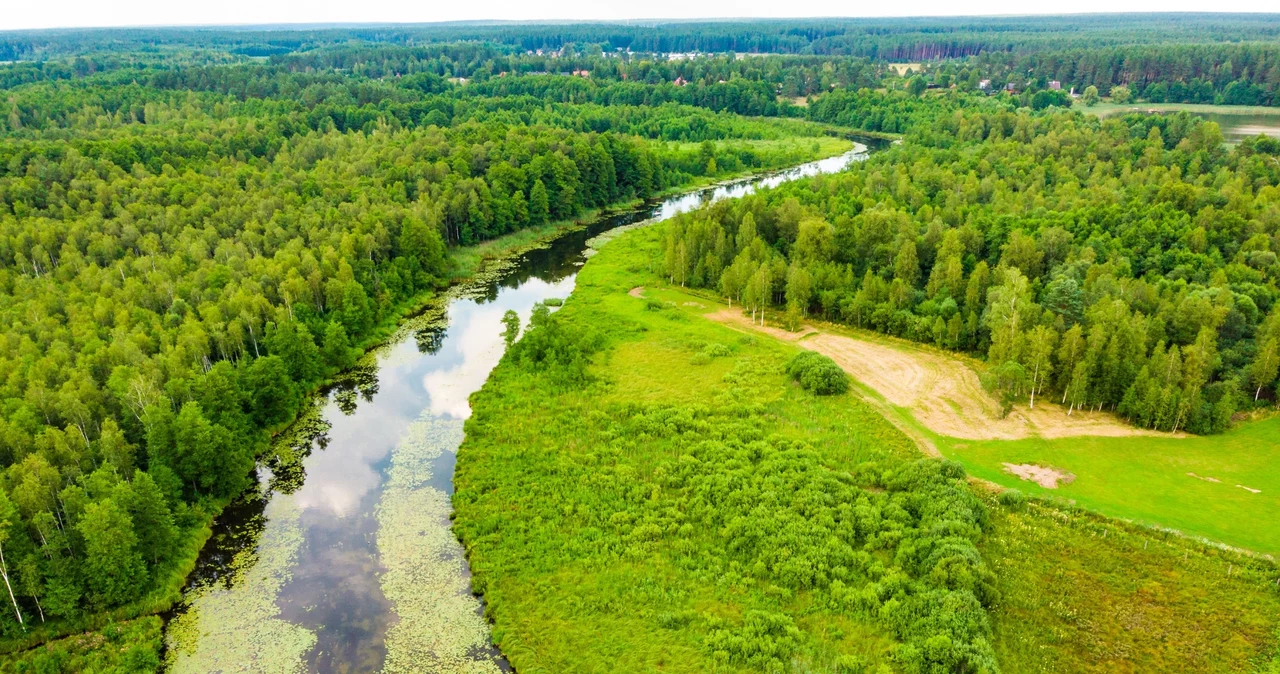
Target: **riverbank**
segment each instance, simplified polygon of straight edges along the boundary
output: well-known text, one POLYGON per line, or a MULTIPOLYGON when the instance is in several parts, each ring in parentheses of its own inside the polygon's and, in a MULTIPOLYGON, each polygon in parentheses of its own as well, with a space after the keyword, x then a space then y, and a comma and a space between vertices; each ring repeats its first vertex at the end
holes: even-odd
MULTIPOLYGON (((644 200, 634 199, 584 213, 572 219, 513 233, 472 246, 452 249, 448 252, 454 264, 447 286, 412 298, 390 311, 352 347, 363 354, 358 360, 366 364, 376 351, 401 335, 413 318, 440 314, 460 290, 500 273, 522 255, 546 246, 572 232, 581 230, 615 213, 625 213, 644 205, 644 200)), ((58 623, 33 631, 23 638, 0 643, 0 666, 24 660, 27 653, 41 644, 65 638, 91 642, 99 639, 101 631, 123 621, 167 612, 179 604, 201 552, 213 535, 216 521, 231 502, 212 503, 208 512, 202 512, 183 538, 180 553, 174 556, 170 572, 157 579, 154 590, 136 602, 71 623, 58 623)), ((307 392, 308 401, 293 420, 265 431, 273 438, 265 453, 257 458, 260 463, 295 460, 292 431, 313 412, 328 390, 351 378, 352 371, 342 371, 324 379, 307 392)), ((671 194, 693 194, 714 185, 750 179, 754 175, 771 175, 790 167, 778 167, 713 178, 698 178, 655 196, 653 201, 671 194)), ((817 150, 810 160, 841 154, 854 145, 850 140, 826 138, 803 138, 796 142, 812 142, 817 150)), ((132 630, 129 634, 142 635, 144 630, 132 630)), ((143 642, 150 636, 138 636, 143 642)))
POLYGON ((754 656, 816 671, 873 671, 881 663, 891 668, 921 642, 951 645, 959 639, 917 632, 975 616, 999 665, 1007 671, 1052 671, 1063 662, 1141 671, 1218 672, 1223 663, 1269 662, 1276 650, 1275 566, 1269 562, 1084 511, 1075 506, 974 484, 971 499, 937 507, 950 513, 946 525, 913 522, 900 512, 901 529, 877 534, 881 516, 904 503, 944 503, 922 478, 921 465, 941 465, 952 479, 962 473, 955 464, 920 460, 913 442, 867 401, 856 395, 813 396, 788 380, 783 371, 798 346, 700 319, 715 304, 667 283, 650 263, 662 250, 662 226, 619 235, 586 265, 558 320, 561 334, 588 333, 595 345, 586 380, 576 387, 558 384, 552 364, 534 367, 506 358, 473 401, 476 411, 458 461, 455 527, 471 554, 474 586, 485 594, 500 646, 521 673, 575 671, 607 659, 665 672, 713 672, 754 656), (964 555, 977 568, 928 572, 918 561, 889 568, 875 563, 877 553, 898 560, 892 548, 907 540, 914 550, 940 549, 928 537, 946 530, 948 551, 971 535, 979 548, 964 555), (988 600, 956 614, 913 601, 909 590, 885 592, 887 581, 909 589, 959 577, 977 579, 988 600), (920 623, 887 624, 904 605, 917 607, 920 623), (980 534, 953 517, 978 512, 984 519, 980 534), (767 639, 783 651, 752 650, 767 639), (847 543, 853 554, 824 557, 847 543))

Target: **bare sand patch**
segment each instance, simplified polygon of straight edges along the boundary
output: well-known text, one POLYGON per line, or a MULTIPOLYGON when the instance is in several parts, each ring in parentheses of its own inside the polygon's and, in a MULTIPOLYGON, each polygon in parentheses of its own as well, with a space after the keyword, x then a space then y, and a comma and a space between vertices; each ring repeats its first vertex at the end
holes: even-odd
POLYGON ((1261 493, 1261 490, 1242 485, 1237 484, 1236 487, 1240 488, 1255 494, 1261 493))
POLYGON ((628 294, 633 297, 640 298, 644 297, 644 286, 637 286, 628 291, 628 294))
POLYGON ((1032 464, 1014 464, 1006 462, 1002 464, 1005 471, 1022 479, 1034 482, 1045 488, 1055 489, 1061 484, 1067 484, 1075 480, 1075 476, 1070 473, 1056 469, 1032 464))
POLYGON ((1200 480, 1213 483, 1219 483, 1222 481, 1214 477, 1204 476, 1200 476, 1192 472, 1188 472, 1187 475, 1200 480))
POLYGON ((995 439, 1012 440, 1034 437, 1051 439, 1078 436, 1106 436, 1163 435, 1129 426, 1109 414, 1077 410, 1069 415, 1065 409, 1041 398, 1035 408, 1018 404, 1008 416, 1000 418, 999 402, 982 387, 977 373, 960 359, 914 347, 830 333, 807 325, 796 333, 774 327, 756 325, 738 309, 725 309, 706 315, 713 320, 763 333, 827 355, 858 381, 874 390, 891 405, 908 410, 914 418, 931 431, 949 437, 973 440, 995 439))

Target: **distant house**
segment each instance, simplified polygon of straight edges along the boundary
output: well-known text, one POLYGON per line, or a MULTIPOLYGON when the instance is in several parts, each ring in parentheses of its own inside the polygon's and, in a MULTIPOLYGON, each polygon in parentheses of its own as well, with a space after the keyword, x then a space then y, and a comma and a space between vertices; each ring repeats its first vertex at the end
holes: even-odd
POLYGON ((1051 80, 1048 85, 1050 90, 1060 91, 1062 87, 1061 82, 1056 80, 1051 80))
POLYGON ((1011 92, 1016 92, 1016 85, 1011 82, 1006 84, 1005 89, 1006 91, 1011 92))
POLYGON ((571 73, 575 76, 587 78, 591 77, 590 76, 590 70, 575 70, 571 73))
POLYGON ((682 76, 678 76, 673 83, 676 86, 684 87, 688 83, 682 76))
POLYGON ((978 88, 982 91, 989 91, 991 88, 991 79, 984 79, 979 81, 978 88))

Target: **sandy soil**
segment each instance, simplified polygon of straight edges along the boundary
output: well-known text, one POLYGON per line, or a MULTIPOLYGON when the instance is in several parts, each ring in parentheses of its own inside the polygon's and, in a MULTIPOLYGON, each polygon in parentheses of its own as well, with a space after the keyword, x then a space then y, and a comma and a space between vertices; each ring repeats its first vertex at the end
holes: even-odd
POLYGON ((638 286, 627 292, 630 296, 638 298, 643 298, 644 294, 644 286, 638 286))
POLYGON ((1055 489, 1061 484, 1066 484, 1074 481, 1075 476, 1069 473, 1055 469, 1031 464, 1014 464, 1006 462, 1002 464, 1005 471, 1022 479, 1034 482, 1047 489, 1055 489))
POLYGON ((958 359, 921 349, 829 333, 807 326, 793 333, 775 327, 752 325, 749 318, 736 309, 726 309, 706 315, 713 320, 768 334, 829 356, 854 378, 883 396, 888 403, 908 410, 914 418, 931 431, 946 436, 972 440, 995 439, 1015 440, 1029 437, 1056 438, 1091 435, 1112 437, 1153 434, 1130 426, 1108 414, 1077 411, 1069 416, 1065 409, 1046 400, 1038 403, 1034 410, 1019 404, 1005 419, 999 419, 999 403, 982 388, 976 372, 958 359))

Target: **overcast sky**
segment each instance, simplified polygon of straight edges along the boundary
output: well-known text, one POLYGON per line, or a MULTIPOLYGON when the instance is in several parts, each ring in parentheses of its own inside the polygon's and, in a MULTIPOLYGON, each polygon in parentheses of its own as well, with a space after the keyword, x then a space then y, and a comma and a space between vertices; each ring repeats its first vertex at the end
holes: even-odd
POLYGON ((918 16, 1147 11, 1276 12, 1280 7, 1276 0, 1076 0, 1052 2, 1028 2, 1024 0, 914 0, 910 2, 858 2, 827 0, 792 2, 773 0, 647 0, 643 2, 609 0, 109 0, 0 0, 0 29, 100 26, 204 25, 351 22, 422 22, 489 19, 515 20, 556 19, 582 20, 656 18, 881 16, 918 16))

